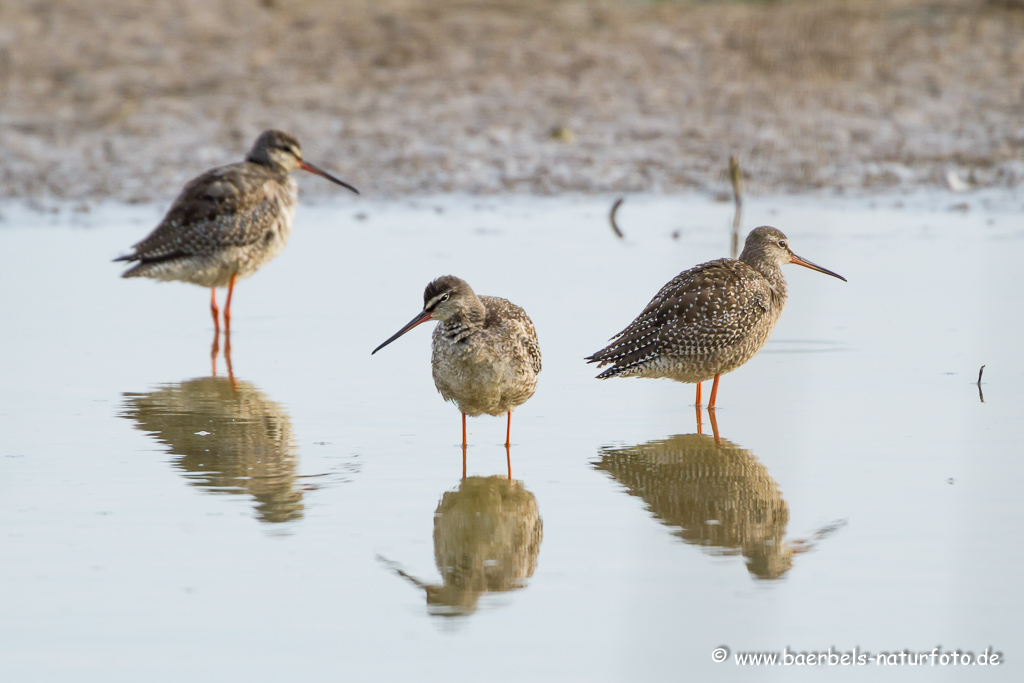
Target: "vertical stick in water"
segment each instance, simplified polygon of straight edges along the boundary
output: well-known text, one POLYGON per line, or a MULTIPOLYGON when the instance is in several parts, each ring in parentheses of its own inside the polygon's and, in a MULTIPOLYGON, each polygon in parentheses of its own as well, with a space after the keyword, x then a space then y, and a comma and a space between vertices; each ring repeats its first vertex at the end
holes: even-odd
POLYGON ((738 255, 739 234, 741 219, 742 207, 741 184, 741 173, 736 155, 730 155, 729 164, 729 172, 734 194, 735 211, 733 223, 732 242, 732 252, 731 256, 734 260, 738 255))
POLYGON ((610 213, 610 222, 614 232, 621 240, 624 236, 616 221, 616 213, 625 199, 621 197, 616 199, 611 208, 610 213))

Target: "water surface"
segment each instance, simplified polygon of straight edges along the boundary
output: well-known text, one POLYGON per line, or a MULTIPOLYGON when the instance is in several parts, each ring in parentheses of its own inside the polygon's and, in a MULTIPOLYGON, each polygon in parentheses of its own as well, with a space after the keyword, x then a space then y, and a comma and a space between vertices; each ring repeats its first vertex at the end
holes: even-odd
POLYGON ((1019 199, 994 203, 945 197, 867 202, 777 199, 748 201, 745 223, 775 225, 788 234, 797 253, 848 277, 847 283, 790 265, 788 307, 764 353, 721 381, 716 440, 706 411, 697 422, 691 386, 653 380, 594 380, 595 369, 581 361, 631 320, 661 286, 683 268, 727 254, 731 208, 697 198, 630 198, 617 215, 627 239, 616 240, 606 220, 610 199, 441 199, 410 202, 359 200, 301 206, 287 251, 235 291, 230 379, 222 356, 212 377, 208 293, 194 286, 122 279, 111 260, 156 224, 164 207, 105 205, 51 214, 6 204, 0 224, 0 536, 0 677, 12 681, 330 678, 545 680, 819 679, 1018 680, 1021 636, 1021 417, 1024 413, 1020 268, 1024 239, 1019 199), (417 329, 371 358, 370 351, 421 308, 425 283, 446 272, 465 278, 479 293, 503 296, 524 307, 536 324, 545 361, 536 395, 513 414, 510 481, 501 418, 472 419, 464 480, 458 411, 434 391, 429 368, 429 329, 417 329), (1000 650, 1008 663, 997 668, 767 668, 754 673, 710 658, 721 644, 733 650, 1000 650), (975 383, 984 363, 983 403, 975 383))

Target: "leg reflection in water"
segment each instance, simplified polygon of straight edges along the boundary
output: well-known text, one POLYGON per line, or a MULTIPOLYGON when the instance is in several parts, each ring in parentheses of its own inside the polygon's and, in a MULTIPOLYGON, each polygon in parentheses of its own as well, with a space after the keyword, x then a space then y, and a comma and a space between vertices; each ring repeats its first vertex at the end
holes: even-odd
MULTIPOLYGON (((462 479, 467 479, 467 447, 464 443, 462 446, 462 479)), ((511 464, 510 445, 506 443, 504 447, 506 452, 507 476, 509 480, 512 480, 511 464)))
MULTIPOLYGON (((231 353, 231 344, 230 327, 226 322, 224 334, 224 358, 229 380, 232 387, 236 387, 236 383, 233 372, 231 353)), ((210 353, 211 361, 211 374, 214 379, 217 375, 217 358, 220 350, 219 341, 220 335, 218 327, 215 331, 210 353)))

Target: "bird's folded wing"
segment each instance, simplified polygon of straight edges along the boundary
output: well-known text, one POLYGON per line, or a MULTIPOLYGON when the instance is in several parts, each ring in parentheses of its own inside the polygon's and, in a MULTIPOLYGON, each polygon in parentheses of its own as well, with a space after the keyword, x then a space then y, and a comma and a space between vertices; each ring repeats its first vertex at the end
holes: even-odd
POLYGON ((134 257, 143 261, 163 260, 180 256, 202 255, 224 247, 250 245, 262 239, 265 231, 259 218, 268 215, 271 209, 269 197, 262 184, 253 185, 251 176, 246 176, 244 164, 236 164, 211 170, 188 183, 173 203, 166 216, 151 234, 134 246, 134 257))
POLYGON ((739 343, 748 329, 767 313, 770 294, 760 279, 748 277, 744 265, 725 259, 706 263, 684 272, 665 285, 632 323, 615 337, 610 345, 589 358, 589 362, 612 363, 619 367, 628 367, 659 355, 698 356, 739 343))

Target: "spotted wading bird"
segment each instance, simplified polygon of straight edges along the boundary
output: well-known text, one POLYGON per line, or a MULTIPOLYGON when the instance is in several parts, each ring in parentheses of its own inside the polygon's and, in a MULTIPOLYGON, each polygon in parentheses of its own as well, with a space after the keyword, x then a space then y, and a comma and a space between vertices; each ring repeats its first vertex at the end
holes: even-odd
POLYGON ((533 396, 541 366, 541 355, 533 323, 522 308, 502 298, 476 295, 466 282, 454 276, 442 276, 428 284, 424 293, 424 308, 406 325, 374 350, 374 354, 416 326, 431 320, 438 321, 432 340, 432 370, 435 386, 445 400, 455 402, 462 414, 463 447, 466 445, 466 416, 507 414, 506 447, 510 442, 511 411, 533 396))
POLYGON ((319 175, 358 194, 354 187, 303 160, 299 143, 291 134, 269 129, 259 136, 244 161, 212 169, 189 182, 175 200, 161 222, 145 239, 134 245, 132 252, 114 260, 136 262, 122 277, 147 277, 159 280, 177 280, 211 288, 211 311, 217 332, 219 328, 216 287, 228 287, 224 311, 225 330, 230 331, 230 308, 235 280, 250 276, 282 250, 289 239, 297 200, 297 185, 289 171, 300 169, 319 175))
POLYGON ((701 264, 681 273, 665 285, 631 324, 613 338, 610 345, 586 358, 588 362, 611 366, 597 378, 624 377, 667 378, 686 383, 696 383, 696 405, 701 405, 701 382, 714 378, 708 409, 715 407, 720 376, 745 364, 763 347, 780 317, 787 298, 787 285, 780 266, 790 262, 847 281, 843 277, 794 254, 785 235, 774 227, 762 226, 751 231, 738 260, 724 258, 701 264))

